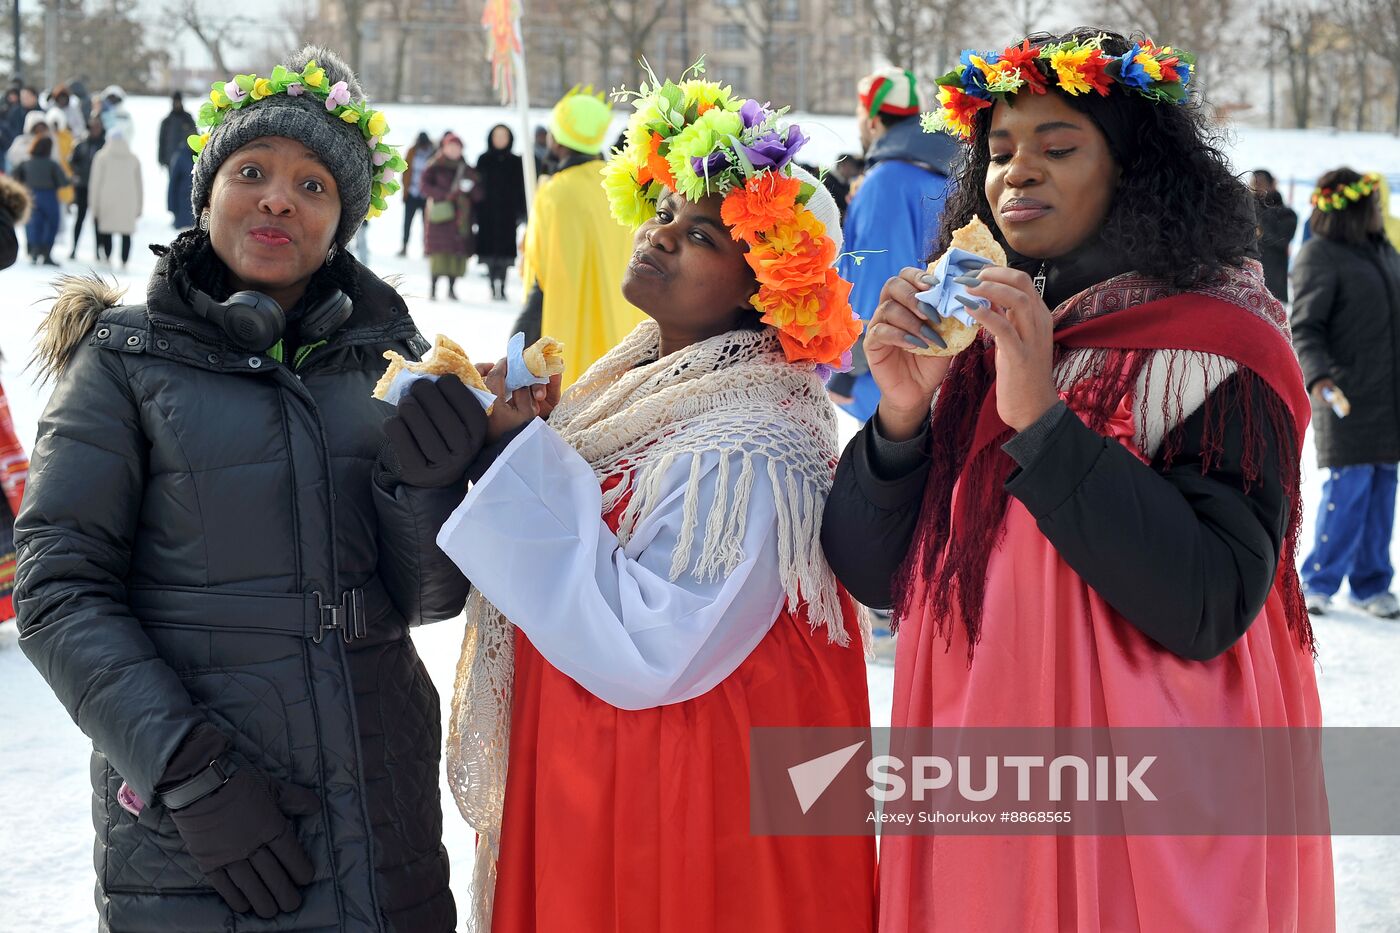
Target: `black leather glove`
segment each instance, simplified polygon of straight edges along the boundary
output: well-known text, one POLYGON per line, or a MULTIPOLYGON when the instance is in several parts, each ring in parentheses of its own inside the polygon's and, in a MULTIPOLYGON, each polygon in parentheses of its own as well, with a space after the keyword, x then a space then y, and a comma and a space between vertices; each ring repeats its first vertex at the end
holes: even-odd
POLYGON ((399 465, 398 474, 405 484, 423 487, 444 487, 462 483, 468 468, 478 454, 486 438, 487 416, 479 401, 456 375, 446 375, 436 381, 421 379, 411 385, 405 397, 398 403, 398 413, 385 422, 384 429, 399 465))
POLYGON ((311 790, 274 779, 239 756, 217 752, 210 758, 220 739, 226 749, 227 739, 208 726, 201 726, 190 736, 172 760, 160 789, 167 790, 192 773, 192 763, 203 759, 203 768, 222 754, 237 769, 218 789, 171 813, 174 823, 192 858, 227 904, 236 912, 253 911, 262 918, 272 918, 280 911, 295 911, 302 903, 300 889, 314 879, 314 867, 298 840, 288 816, 310 815, 320 811, 320 798, 311 790))

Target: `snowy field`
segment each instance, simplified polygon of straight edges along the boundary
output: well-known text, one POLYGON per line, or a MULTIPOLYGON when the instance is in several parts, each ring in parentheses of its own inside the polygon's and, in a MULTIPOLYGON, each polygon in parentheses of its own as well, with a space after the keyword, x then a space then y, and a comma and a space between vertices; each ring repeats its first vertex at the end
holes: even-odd
MULTIPOLYGON (((0 933, 65 933, 95 928, 87 743, 18 648, 13 624, 0 630, 0 798, 7 802, 0 824, 0 933)), ((1400 626, 1341 610, 1317 624, 1324 717, 1328 725, 1400 726, 1400 626)), ((516 313, 521 284, 512 277, 509 304, 492 303, 487 282, 474 268, 459 286, 460 302, 429 302, 426 264, 421 257, 417 226, 408 259, 396 258, 402 226, 401 202, 397 201, 369 231, 370 265, 382 275, 396 275, 422 332, 440 332, 456 337, 476 359, 490 360, 500 355, 516 313)), ((1311 178, 1339 164, 1400 175, 1400 139, 1381 135, 1240 131, 1230 146, 1238 170, 1269 167, 1295 206, 1305 204, 1311 178)), ((4 307, 0 317, 0 348, 6 356, 0 371, 21 442, 29 449, 47 393, 34 385, 25 368, 50 289, 51 272, 29 266, 22 255, 19 265, 0 273, 4 307)), ((1335 839, 1339 931, 1400 931, 1400 838, 1353 837, 1335 839)), ((155 161, 157 126, 169 105, 155 98, 131 101, 137 136, 133 146, 145 165, 145 207, 128 272, 97 270, 114 277, 139 301, 155 259, 146 246, 168 241, 173 233, 165 205, 165 175, 155 161)), ((491 108, 391 107, 389 113, 397 142, 410 141, 420 128, 435 136, 450 127, 462 135, 474 160, 494 122, 513 122, 513 114, 491 108)), ((460 624, 449 622, 419 630, 414 637, 445 702, 449 697, 461 633, 460 624)), ((823 116, 800 121, 813 140, 803 159, 824 164, 856 147, 852 119, 823 116)), ((465 904, 473 838, 447 797, 444 806, 456 897, 465 904)), ((874 723, 889 723, 893 679, 890 667, 869 668, 874 723)), ((90 226, 79 249, 80 263, 64 263, 66 272, 92 269, 93 244, 90 226)), ((1308 527, 1320 495, 1321 477, 1312 469, 1306 479, 1308 527)), ((71 241, 63 234, 54 255, 65 259, 71 241)), ((854 423, 843 417, 846 435, 854 432, 854 423)))

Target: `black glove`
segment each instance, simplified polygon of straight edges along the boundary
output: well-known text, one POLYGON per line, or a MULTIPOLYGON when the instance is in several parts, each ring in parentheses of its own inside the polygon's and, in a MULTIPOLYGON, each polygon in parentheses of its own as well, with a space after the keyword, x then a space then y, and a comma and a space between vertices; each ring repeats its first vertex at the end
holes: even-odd
POLYGON ((487 416, 480 402, 456 375, 446 375, 436 381, 421 379, 414 382, 398 405, 398 413, 385 422, 384 429, 399 465, 398 474, 405 484, 423 487, 444 487, 462 483, 467 470, 480 451, 486 436, 487 416))
MULTIPOLYGON (((321 810, 319 796, 306 788, 275 780, 238 756, 229 756, 237 770, 216 790, 178 810, 170 810, 173 821, 192 858, 227 904, 236 912, 254 911, 262 918, 272 918, 280 911, 294 911, 301 906, 300 888, 314 879, 314 867, 298 840, 288 816, 311 815, 321 810)), ((181 780, 190 772, 188 758, 202 758, 207 768, 211 727, 200 726, 185 743, 167 768, 166 777, 181 780)), ((167 779, 160 786, 167 791, 173 782, 167 779)))

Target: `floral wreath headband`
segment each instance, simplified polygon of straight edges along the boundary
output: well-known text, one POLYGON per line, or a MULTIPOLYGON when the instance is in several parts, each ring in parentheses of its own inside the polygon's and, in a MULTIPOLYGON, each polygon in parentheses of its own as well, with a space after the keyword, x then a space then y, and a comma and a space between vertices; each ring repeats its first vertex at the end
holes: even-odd
POLYGON ((824 224, 808 206, 817 188, 793 174, 793 158, 807 140, 798 126, 778 123, 787 110, 735 97, 731 88, 698 78, 704 73, 703 59, 684 74, 680 83, 659 80, 648 68, 648 78, 635 93, 624 88, 613 95, 616 100, 633 99, 634 109, 625 133, 625 145, 614 153, 604 176, 613 216, 621 223, 635 229, 655 215, 657 202, 666 187, 692 202, 714 193, 724 196, 720 213, 733 238, 749 247, 744 255, 760 286, 753 303, 765 323, 775 328, 788 361, 841 372, 851 367, 851 350, 862 328, 849 303, 850 284, 836 273, 837 246, 824 224))
POLYGON ((1369 197, 1380 187, 1381 177, 1378 173, 1371 172, 1366 174, 1358 180, 1346 185, 1315 189, 1311 196, 1310 202, 1319 212, 1327 213, 1344 210, 1369 197))
POLYGON ((975 113, 1024 90, 1034 94, 1045 94, 1051 84, 1072 97, 1092 91, 1106 97, 1115 83, 1126 91, 1163 103, 1184 103, 1196 61, 1194 54, 1142 41, 1120 56, 1106 55, 1101 48, 1107 37, 1102 35, 1091 38, 1034 46, 1028 39, 999 53, 962 52, 959 67, 938 78, 940 108, 920 118, 925 132, 943 131, 966 139, 972 137, 975 113))
POLYGON ((208 142, 213 130, 225 122, 232 113, 264 98, 283 93, 293 97, 309 95, 322 101, 330 114, 348 124, 358 126, 370 150, 371 170, 371 197, 366 219, 373 219, 387 209, 387 199, 401 188, 395 177, 408 167, 398 148, 383 141, 390 130, 384 112, 370 108, 369 102, 352 100, 346 82, 328 83, 325 71, 314 61, 309 61, 300 73, 290 71, 281 65, 275 66, 269 79, 253 75, 238 75, 226 82, 214 82, 208 101, 202 105, 196 117, 196 124, 199 134, 189 136, 187 142, 198 158, 208 142))

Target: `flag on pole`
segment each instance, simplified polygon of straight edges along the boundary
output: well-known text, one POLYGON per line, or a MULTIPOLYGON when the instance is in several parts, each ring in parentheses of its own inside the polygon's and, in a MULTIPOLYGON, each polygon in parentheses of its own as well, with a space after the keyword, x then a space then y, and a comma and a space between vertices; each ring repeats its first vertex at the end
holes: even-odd
POLYGON ((514 63, 517 57, 522 55, 519 27, 520 8, 518 0, 486 0, 483 12, 482 23, 489 35, 488 54, 492 67, 493 87, 499 92, 501 104, 510 103, 515 93, 514 63))

